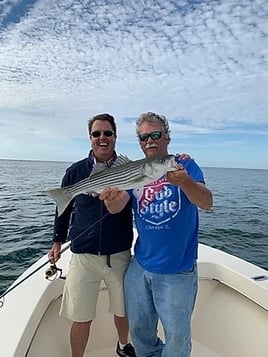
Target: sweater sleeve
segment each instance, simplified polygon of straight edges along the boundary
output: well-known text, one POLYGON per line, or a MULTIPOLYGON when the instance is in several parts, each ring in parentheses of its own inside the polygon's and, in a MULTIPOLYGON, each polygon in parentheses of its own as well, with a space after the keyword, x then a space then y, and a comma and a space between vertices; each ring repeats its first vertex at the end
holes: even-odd
MULTIPOLYGON (((60 242, 64 243, 66 240, 68 233, 70 224, 71 216, 73 209, 74 204, 74 200, 72 200, 69 205, 66 209, 62 214, 61 216, 58 216, 58 211, 56 207, 54 221, 54 225, 53 242, 60 242)), ((62 180, 61 188, 70 185, 71 179, 71 171, 67 169, 67 170, 62 180)))

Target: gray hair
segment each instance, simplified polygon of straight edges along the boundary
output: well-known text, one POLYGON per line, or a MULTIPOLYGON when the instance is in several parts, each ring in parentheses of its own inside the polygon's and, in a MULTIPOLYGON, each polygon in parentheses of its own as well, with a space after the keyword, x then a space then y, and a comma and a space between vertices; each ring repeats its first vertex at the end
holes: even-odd
POLYGON ((165 135, 165 136, 169 143, 171 139, 170 136, 169 124, 167 119, 164 115, 160 115, 153 112, 147 112, 142 114, 141 114, 139 118, 137 119, 136 124, 136 134, 139 135, 140 133, 140 128, 141 124, 145 122, 154 123, 159 123, 161 126, 162 130, 165 135))

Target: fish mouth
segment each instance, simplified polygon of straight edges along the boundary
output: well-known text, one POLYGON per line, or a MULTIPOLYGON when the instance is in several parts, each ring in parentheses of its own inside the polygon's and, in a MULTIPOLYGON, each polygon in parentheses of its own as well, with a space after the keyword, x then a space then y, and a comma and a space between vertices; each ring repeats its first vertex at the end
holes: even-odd
POLYGON ((172 156, 170 162, 170 167, 169 171, 172 171, 177 170, 177 164, 175 158, 175 156, 172 156))

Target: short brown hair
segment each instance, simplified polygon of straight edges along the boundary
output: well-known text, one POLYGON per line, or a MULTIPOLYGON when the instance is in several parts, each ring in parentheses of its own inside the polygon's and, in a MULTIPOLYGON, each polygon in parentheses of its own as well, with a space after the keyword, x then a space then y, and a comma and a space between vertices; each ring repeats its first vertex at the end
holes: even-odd
POLYGON ((88 130, 90 135, 91 133, 91 129, 93 124, 96 120, 107 121, 111 124, 112 128, 113 132, 114 130, 114 134, 116 137, 116 127, 115 120, 113 116, 107 113, 102 113, 104 114, 99 114, 94 116, 88 120, 88 130))

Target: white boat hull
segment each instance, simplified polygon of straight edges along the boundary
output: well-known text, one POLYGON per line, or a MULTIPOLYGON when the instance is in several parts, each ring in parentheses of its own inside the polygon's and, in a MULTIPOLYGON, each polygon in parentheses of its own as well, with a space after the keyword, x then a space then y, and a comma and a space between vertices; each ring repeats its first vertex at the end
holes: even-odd
MULTIPOLYGON (((212 248, 200 244, 198 265, 199 275, 199 287, 198 296, 192 323, 193 346, 192 357, 267 357, 268 353, 268 272, 245 261, 212 248)), ((69 336, 70 322, 58 315, 64 281, 58 278, 53 281, 45 280, 45 267, 28 278, 5 296, 4 304, 0 310, 0 347, 1 355, 5 357, 70 357, 69 336)), ((108 296, 105 286, 101 286, 98 304, 97 317, 93 324, 91 335, 85 356, 90 357, 114 356, 117 337, 113 322, 112 315, 108 313, 108 296)), ((67 275, 70 253, 68 249, 63 255, 58 265, 63 271, 63 275, 67 275)), ((38 261, 23 274, 13 285, 28 275, 47 260, 46 256, 38 261)), ((161 325, 159 325, 159 334, 163 336, 161 325)))

